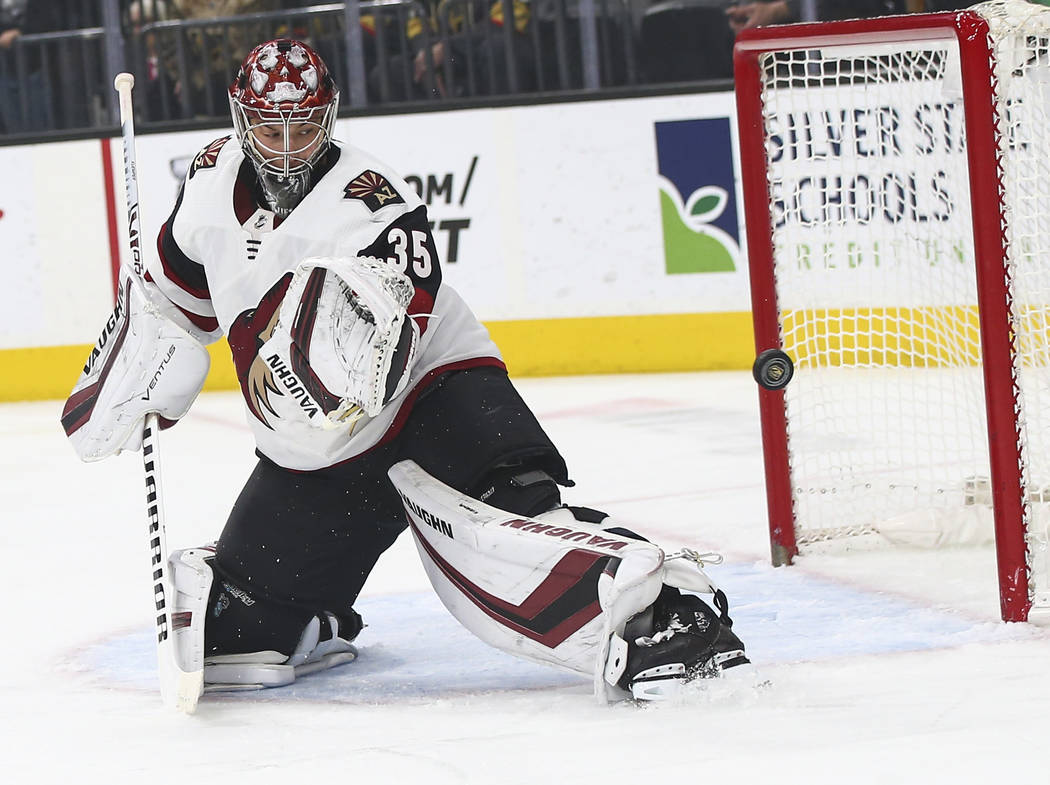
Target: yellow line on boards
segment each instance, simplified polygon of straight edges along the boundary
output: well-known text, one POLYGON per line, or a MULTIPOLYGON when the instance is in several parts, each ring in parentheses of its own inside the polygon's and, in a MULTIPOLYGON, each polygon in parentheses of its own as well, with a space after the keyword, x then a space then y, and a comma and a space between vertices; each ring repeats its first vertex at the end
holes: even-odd
POLYGON ((500 348, 512 376, 533 376, 744 369, 751 367, 754 359, 754 343, 751 316, 748 312, 602 317, 496 322, 485 323, 492 337, 500 348))
MULTIPOLYGON (((512 376, 532 376, 749 369, 754 357, 751 317, 747 312, 629 316, 486 322, 486 326, 501 350, 512 376)), ((88 345, 0 350, 0 401, 64 399, 70 392, 92 347, 88 345)), ((209 347, 213 362, 204 390, 233 390, 239 386, 225 339, 209 347)))

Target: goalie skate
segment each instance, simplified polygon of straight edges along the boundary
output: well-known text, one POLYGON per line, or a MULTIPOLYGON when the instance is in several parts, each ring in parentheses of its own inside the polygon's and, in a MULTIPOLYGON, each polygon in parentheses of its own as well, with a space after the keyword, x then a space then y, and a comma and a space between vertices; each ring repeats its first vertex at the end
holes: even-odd
POLYGON ((351 643, 362 627, 360 617, 352 611, 350 616, 340 616, 330 613, 314 616, 306 625, 291 656, 275 650, 205 656, 205 623, 214 575, 211 564, 216 553, 213 546, 174 551, 169 559, 176 591, 173 618, 176 659, 181 670, 204 675, 198 678, 196 695, 180 695, 180 700, 189 700, 195 705, 200 694, 219 691, 252 690, 291 684, 299 677, 352 661, 357 657, 358 651, 351 643))
POLYGON ((360 619, 355 617, 358 625, 344 621, 342 630, 335 614, 325 613, 323 618, 316 615, 306 627, 296 649, 290 657, 275 651, 212 656, 205 659, 204 669, 205 693, 224 691, 251 690, 283 686, 293 683, 297 678, 353 661, 359 656, 356 647, 350 642, 360 629, 360 619))
POLYGON ((679 694, 684 684, 698 679, 717 678, 727 669, 749 664, 741 641, 732 630, 732 622, 727 613, 728 603, 722 591, 716 591, 714 600, 719 609, 718 613, 695 595, 682 593, 666 585, 654 604, 627 621, 623 637, 615 636, 611 644, 610 667, 626 658, 626 665, 616 685, 640 701, 665 700, 679 694))

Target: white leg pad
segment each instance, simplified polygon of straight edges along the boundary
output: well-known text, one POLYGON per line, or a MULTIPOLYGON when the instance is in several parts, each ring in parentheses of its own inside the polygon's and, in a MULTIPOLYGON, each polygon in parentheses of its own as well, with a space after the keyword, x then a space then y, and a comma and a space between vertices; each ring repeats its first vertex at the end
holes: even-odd
POLYGON ((523 658, 592 676, 596 695, 602 702, 624 695, 611 684, 623 669, 623 652, 612 644, 630 617, 653 604, 666 578, 664 551, 652 543, 621 537, 591 524, 577 521, 568 510, 557 510, 530 520, 486 505, 435 480, 412 461, 404 461, 391 468, 388 475, 402 497, 421 559, 437 594, 453 616, 470 631, 494 647, 523 658))

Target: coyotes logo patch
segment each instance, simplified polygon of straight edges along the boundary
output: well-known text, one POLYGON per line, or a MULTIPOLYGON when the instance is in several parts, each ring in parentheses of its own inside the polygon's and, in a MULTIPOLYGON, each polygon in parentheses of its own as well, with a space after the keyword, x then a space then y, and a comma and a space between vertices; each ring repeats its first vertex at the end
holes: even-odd
POLYGON ((201 169, 208 168, 212 168, 216 165, 217 159, 222 148, 231 137, 228 135, 212 142, 195 157, 189 172, 190 179, 201 169))
POLYGON ((275 382, 272 370, 258 354, 259 348, 270 338, 278 320, 280 304, 291 280, 292 274, 287 272, 266 294, 256 308, 246 311, 236 318, 229 331, 228 338, 243 396, 252 415, 268 428, 273 429, 266 415, 278 416, 270 400, 270 395, 283 396, 284 394, 275 382))
POLYGON ((374 213, 386 205, 404 203, 403 199, 384 176, 372 170, 367 170, 350 182, 344 189, 345 199, 354 199, 361 200, 374 213))

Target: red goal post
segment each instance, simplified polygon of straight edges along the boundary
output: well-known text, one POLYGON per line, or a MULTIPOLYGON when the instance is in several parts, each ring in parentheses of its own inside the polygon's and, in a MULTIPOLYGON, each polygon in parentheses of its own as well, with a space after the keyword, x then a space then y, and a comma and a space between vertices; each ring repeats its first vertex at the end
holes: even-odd
POLYGON ((759 389, 772 559, 784 565, 812 543, 845 538, 890 537, 897 526, 907 543, 952 541, 952 528, 978 525, 986 506, 994 523, 1002 619, 1026 621, 1032 608, 1050 606, 1044 489, 1050 486, 1050 160, 1050 38, 1050 10, 1018 0, 996 0, 965 11, 753 29, 738 36, 735 51, 736 94, 756 351, 783 349, 794 361, 794 376, 784 389, 759 389))

